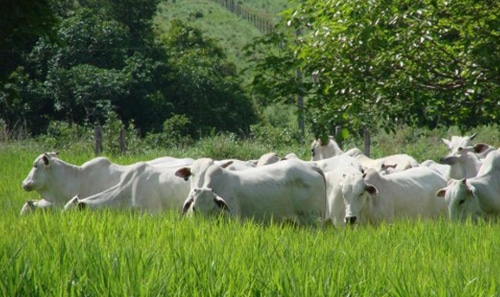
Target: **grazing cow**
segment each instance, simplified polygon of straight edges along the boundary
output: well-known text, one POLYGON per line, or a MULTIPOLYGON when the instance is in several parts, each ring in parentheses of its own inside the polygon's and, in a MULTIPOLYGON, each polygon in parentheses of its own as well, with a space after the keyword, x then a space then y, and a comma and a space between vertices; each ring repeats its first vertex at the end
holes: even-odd
POLYGON ((476 176, 482 166, 482 162, 477 155, 472 152, 472 146, 466 147, 459 147, 455 150, 446 156, 440 159, 438 163, 450 165, 449 176, 450 179, 457 179, 470 178, 476 176))
POLYGON ((416 167, 407 170, 387 175, 382 175, 376 170, 372 168, 367 170, 364 177, 364 183, 359 181, 359 177, 348 185, 352 190, 348 194, 344 194, 344 202, 346 207, 345 214, 346 223, 351 224, 359 222, 363 224, 368 223, 372 223, 376 224, 382 222, 391 223, 398 218, 412 219, 421 218, 435 218, 446 213, 446 204, 443 200, 436 197, 436 191, 446 185, 446 180, 439 174, 430 168, 424 167, 416 167), (357 194, 364 189, 364 194, 357 194))
POLYGON ((437 197, 444 197, 448 205, 449 215, 452 220, 465 220, 468 216, 475 220, 482 216, 500 216, 500 152, 494 151, 488 154, 477 176, 469 179, 451 180, 447 186, 437 192, 437 197))
POLYGON ((230 216, 241 220, 252 219, 257 222, 268 223, 272 221, 279 223, 284 222, 292 222, 300 225, 318 223, 324 218, 326 199, 325 181, 323 172, 315 166, 296 160, 288 160, 243 171, 229 171, 215 164, 212 159, 204 158, 195 161, 191 167, 185 167, 178 170, 176 175, 186 180, 190 179, 191 191, 184 204, 183 213, 195 213, 210 214, 217 210, 228 210, 230 216))
MULTIPOLYGON (((102 157, 95 158, 79 166, 68 163, 58 158, 57 153, 52 152, 42 154, 35 159, 32 169, 24 180, 22 184, 23 189, 27 191, 37 191, 43 199, 39 201, 28 201, 22 208, 21 214, 40 208, 61 207, 65 205, 70 199, 76 195, 86 197, 103 191, 115 185, 121 180, 122 176, 132 168, 132 165, 123 166, 110 162, 109 159, 102 157)), ((193 163, 193 159, 179 159, 166 157, 156 159, 149 161, 153 166, 172 167, 186 166, 193 163)))
POLYGON ((175 172, 181 167, 175 167, 153 166, 145 162, 138 162, 133 165, 123 176, 121 180, 114 186, 103 191, 87 197, 79 195, 72 198, 64 207, 65 210, 77 207, 80 209, 85 208, 93 209, 104 208, 128 209, 146 211, 154 213, 163 211, 176 210, 181 213, 183 203, 186 197, 189 193, 190 187, 188 182, 176 177, 175 172))
POLYGON ((365 170, 372 168, 384 174, 389 174, 406 170, 414 167, 418 167, 419 163, 412 157, 406 154, 397 154, 375 159, 370 158, 362 153, 360 149, 354 148, 345 153, 352 156, 362 165, 365 170))
POLYGON ((333 136, 329 136, 328 143, 323 143, 322 139, 317 139, 313 141, 311 145, 312 161, 315 161, 328 158, 339 155, 343 154, 343 152, 335 141, 333 136))
POLYGON ((367 185, 363 178, 363 172, 357 167, 348 165, 336 168, 336 170, 330 171, 325 174, 327 189, 327 199, 326 220, 331 222, 336 226, 341 226, 345 225, 345 208, 346 210, 344 199, 348 200, 353 200, 353 197, 362 195, 366 192, 375 194, 376 190, 373 186, 367 185))

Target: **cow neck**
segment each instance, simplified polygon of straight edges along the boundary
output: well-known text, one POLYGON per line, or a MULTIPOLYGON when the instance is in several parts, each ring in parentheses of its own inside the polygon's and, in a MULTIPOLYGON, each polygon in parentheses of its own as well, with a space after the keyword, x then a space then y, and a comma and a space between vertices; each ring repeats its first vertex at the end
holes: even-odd
POLYGON ((58 159, 57 161, 55 160, 52 162, 59 162, 58 167, 62 170, 59 170, 55 176, 55 180, 53 180, 54 186, 54 192, 48 195, 42 194, 42 195, 46 200, 49 197, 53 199, 51 202, 58 204, 65 203, 78 194, 78 191, 80 187, 82 172, 81 167, 76 165, 70 164, 58 159))

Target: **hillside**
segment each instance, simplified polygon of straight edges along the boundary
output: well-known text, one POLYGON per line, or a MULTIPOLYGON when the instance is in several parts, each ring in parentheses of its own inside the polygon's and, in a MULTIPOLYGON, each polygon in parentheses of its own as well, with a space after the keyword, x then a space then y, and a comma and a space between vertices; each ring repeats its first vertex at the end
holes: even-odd
MULTIPOLYGON (((155 22, 161 32, 167 32, 169 24, 172 19, 179 19, 194 27, 199 28, 207 36, 217 40, 225 50, 231 60, 241 69, 245 66, 245 62, 242 60, 241 49, 255 38, 262 34, 256 27, 246 20, 233 14, 215 1, 207 0, 195 0, 181 1, 177 0, 174 4, 172 1, 165 1, 160 4, 157 16, 155 22)), ((286 8, 288 1, 284 0, 275 1, 265 0, 248 0, 244 1, 238 1, 248 6, 260 11, 264 14, 275 15, 280 11, 286 8)))
POLYGON ((232 60, 241 68, 242 63, 241 59, 241 49, 254 38, 261 35, 257 28, 248 22, 237 17, 215 2, 207 0, 193 0, 191 1, 176 1, 176 3, 168 2, 161 3, 158 14, 155 21, 162 32, 167 32, 169 24, 172 19, 179 19, 194 27, 199 28, 207 36, 217 40, 222 47, 226 50, 228 57, 232 60))
POLYGON ((266 12, 270 14, 275 14, 275 15, 291 6, 292 5, 291 1, 283 0, 241 0, 238 2, 244 3, 244 4, 252 7, 261 11, 266 12))

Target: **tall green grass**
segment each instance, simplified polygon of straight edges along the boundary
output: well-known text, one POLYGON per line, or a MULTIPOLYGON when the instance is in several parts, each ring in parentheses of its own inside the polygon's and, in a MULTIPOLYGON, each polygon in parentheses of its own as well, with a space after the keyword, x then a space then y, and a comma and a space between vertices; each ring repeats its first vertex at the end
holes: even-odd
MULTIPOLYGON (((375 227, 337 228, 296 228, 288 226, 261 226, 257 224, 199 218, 181 218, 177 212, 154 215, 137 212, 104 211, 38 212, 28 216, 18 216, 25 199, 36 198, 36 194, 21 191, 21 182, 31 168, 34 158, 42 152, 57 149, 41 143, 27 141, 0 145, 0 279, 0 295, 5 296, 493 296, 500 296, 500 225, 489 222, 454 224, 445 218, 438 221, 403 222, 375 227)), ((309 158, 309 144, 292 146, 274 147, 264 143, 254 143, 223 135, 205 139, 185 149, 145 150, 139 155, 109 156, 113 161, 125 164, 166 155, 197 157, 210 156, 217 158, 254 158, 265 152, 275 151, 281 154, 295 152, 305 159, 309 158)), ((453 130, 427 131, 406 128, 393 135, 374 135, 373 153, 382 155, 394 151, 416 152, 416 159, 438 158, 446 149, 439 138, 457 134, 453 130)), ((76 145, 59 152, 62 158, 72 163, 81 164, 92 157, 92 148, 83 146, 75 150, 76 145)), ((498 128, 485 127, 478 130, 477 140, 498 146, 498 128)), ((353 138, 345 146, 354 146, 362 141, 353 138)))
POLYGON ((125 212, 102 211, 98 212, 50 213, 36 213, 32 216, 20 218, 10 214, 0 222, 1 243, 0 274, 1 278, 0 291, 4 296, 160 296, 414 296, 497 296, 499 292, 500 262, 496 261, 500 255, 498 226, 491 224, 451 224, 447 221, 408 223, 402 222, 389 226, 343 229, 299 229, 275 226, 264 227, 254 224, 242 224, 232 221, 218 222, 199 218, 193 220, 181 219, 177 214, 153 215, 125 212))

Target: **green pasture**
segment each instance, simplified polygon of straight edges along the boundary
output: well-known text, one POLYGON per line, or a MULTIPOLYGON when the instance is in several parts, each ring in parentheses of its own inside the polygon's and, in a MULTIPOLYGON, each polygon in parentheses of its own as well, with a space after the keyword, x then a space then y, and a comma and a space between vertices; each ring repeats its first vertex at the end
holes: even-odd
MULTIPOLYGON (((20 217, 19 212, 25 200, 37 198, 37 194, 24 192, 20 184, 31 168, 34 158, 42 152, 55 149, 34 142, 18 143, 0 143, 0 209, 0 295, 5 296, 500 296, 500 227, 497 223, 485 222, 456 224, 445 219, 437 221, 403 222, 375 227, 337 228, 296 228, 289 226, 261 226, 251 223, 241 224, 233 221, 182 218, 175 212, 156 215, 135 212, 103 211, 40 212, 20 217)), ((419 160, 438 157, 447 151, 439 139, 454 131, 426 132, 405 130, 392 135, 381 134, 373 138, 373 155, 382 154, 397 149, 413 154, 419 160)), ((116 162, 129 163, 165 155, 198 157, 205 155, 221 158, 223 154, 237 151, 239 156, 251 157, 273 149, 263 144, 237 143, 227 144, 224 138, 204 139, 197 147, 109 157, 116 162)), ((91 148, 75 145, 59 150, 61 158, 72 163, 81 164, 92 157, 91 148)), ((486 127, 479 132, 478 140, 498 146, 498 128, 486 127)), ((293 151, 308 159, 308 144, 291 148, 273 148, 281 154, 293 151)), ((352 140, 347 146, 359 145, 359 140, 352 140)))

